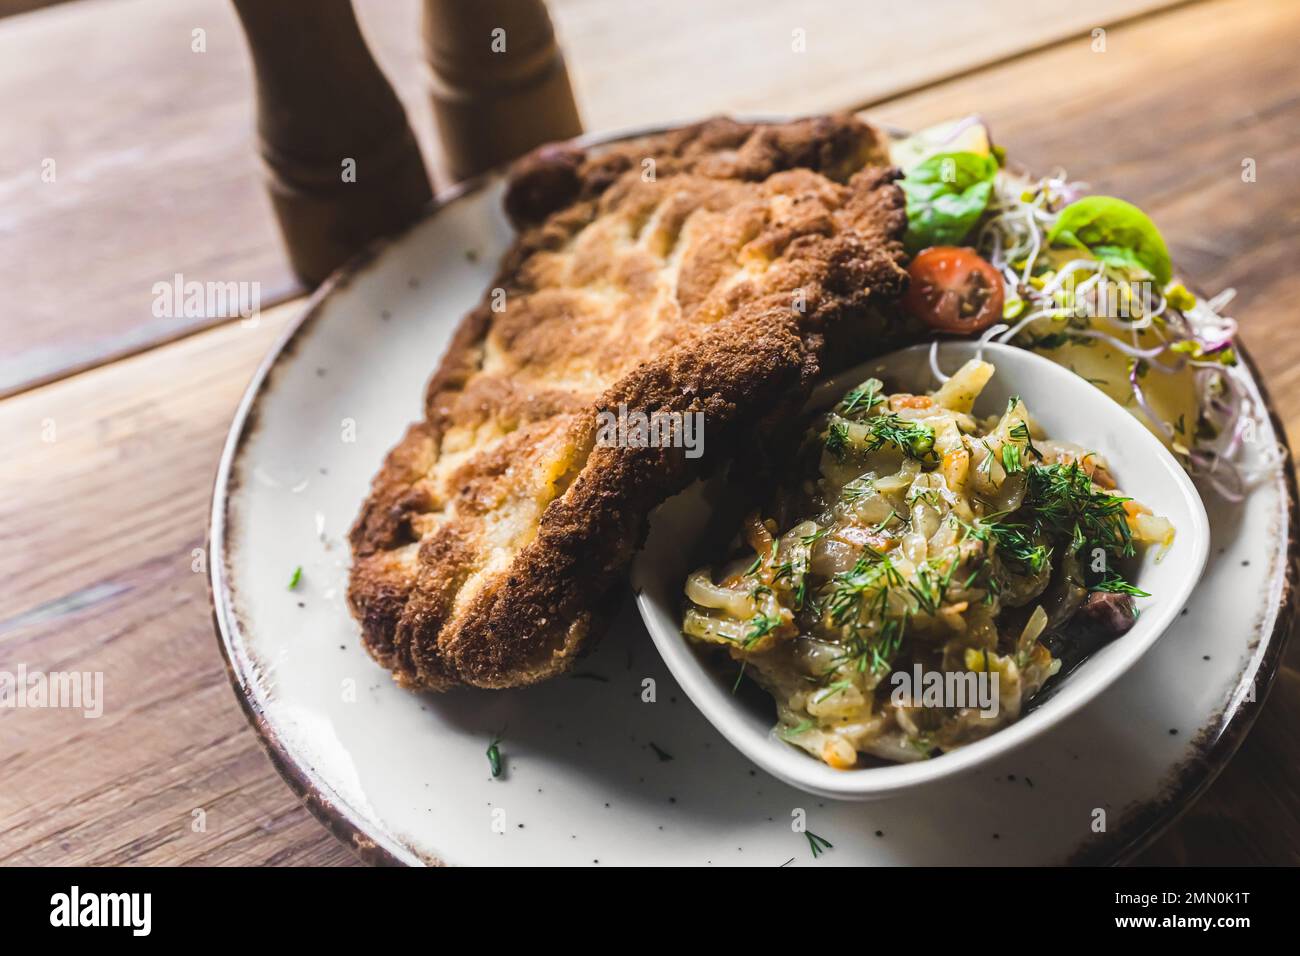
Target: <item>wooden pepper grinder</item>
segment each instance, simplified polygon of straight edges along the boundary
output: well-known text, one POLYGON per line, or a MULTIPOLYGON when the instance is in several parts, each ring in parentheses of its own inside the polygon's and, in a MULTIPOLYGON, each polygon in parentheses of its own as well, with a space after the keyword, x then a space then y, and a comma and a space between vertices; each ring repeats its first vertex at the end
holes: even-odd
POLYGON ((432 197, 429 179, 403 108, 363 40, 350 0, 233 0, 251 48, 256 73, 258 129, 273 204, 293 269, 306 284, 315 285, 375 237, 397 231, 421 215, 432 197))
POLYGON ((449 172, 454 179, 464 179, 517 157, 543 142, 572 138, 583 130, 563 59, 543 0, 424 0, 423 36, 430 75, 433 109, 449 172))

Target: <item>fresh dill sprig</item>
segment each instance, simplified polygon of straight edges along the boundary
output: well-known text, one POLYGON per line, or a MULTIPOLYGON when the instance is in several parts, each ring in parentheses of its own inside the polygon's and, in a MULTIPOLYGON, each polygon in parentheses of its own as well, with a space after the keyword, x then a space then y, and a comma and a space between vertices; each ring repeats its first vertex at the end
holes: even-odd
POLYGON ((1043 460, 1043 456, 1034 444, 1028 426, 1024 421, 1019 422, 1009 430, 1009 436, 1013 439, 1023 443, 1026 452, 1034 458, 1039 461, 1043 460))
POLYGON ((742 646, 747 649, 752 647, 765 636, 780 626, 782 620, 779 613, 770 615, 760 612, 750 620, 750 630, 742 641, 742 646))
POLYGON ((502 775, 503 765, 499 747, 504 735, 504 729, 492 738, 486 751, 486 755, 489 761, 490 770, 492 778, 498 778, 502 775))
POLYGON ((791 739, 801 735, 816 726, 816 722, 810 719, 802 722, 796 726, 791 728, 784 728, 779 731, 779 735, 786 739, 791 739))
POLYGON ((921 460, 932 458, 935 435, 933 428, 924 424, 907 420, 895 413, 875 417, 869 424, 869 440, 865 450, 873 452, 892 444, 909 457, 921 460))
POLYGON ((1028 525, 998 520, 980 519, 972 531, 972 536, 994 545, 995 552, 1000 559, 1022 574, 1037 574, 1049 563, 1052 548, 1034 536, 1034 529, 1028 525))
POLYGON ((805 829, 804 834, 809 844, 813 857, 817 858, 827 849, 833 848, 833 844, 824 838, 817 835, 805 829))
POLYGON ((1089 590, 1102 592, 1126 594, 1137 597, 1151 597, 1150 593, 1142 590, 1131 584, 1118 574, 1110 573, 1099 582, 1090 586, 1089 590))
POLYGON ((819 528, 810 534, 801 536, 800 540, 803 545, 810 546, 814 544, 822 538, 830 534, 833 526, 829 525, 823 528, 819 528))
POLYGON ((850 390, 836 407, 836 412, 845 417, 861 416, 885 401, 881 391, 883 383, 876 379, 869 379, 860 385, 850 390))
POLYGON ((826 687, 814 697, 817 703, 821 703, 854 686, 852 681, 848 680, 843 680, 832 683, 826 687))
POLYGON ((835 575, 827 607, 834 625, 843 625, 853 619, 859 619, 865 602, 869 599, 883 611, 889 587, 903 587, 904 579, 890 558, 866 547, 852 570, 835 575))
POLYGON ((828 453, 838 460, 843 460, 848 446, 848 426, 843 422, 832 422, 829 427, 825 444, 825 448, 828 453))
POLYGON ((1100 547, 1113 557, 1133 557, 1135 551, 1124 505, 1130 499, 1108 493, 1094 486, 1090 477, 1076 461, 1068 464, 1034 465, 1027 470, 1028 486, 1022 507, 1039 535, 1053 540, 1070 539, 1073 551, 1085 546, 1100 547))
POLYGON ((871 493, 874 489, 874 482, 864 477, 858 477, 846 483, 841 489, 840 495, 843 501, 850 504, 871 493))
POLYGON ((916 567, 915 580, 907 582, 907 590, 916 601, 918 609, 932 615, 937 613, 945 595, 958 562, 954 559, 950 561, 944 571, 940 574, 935 565, 936 561, 924 562, 916 567))
POLYGON ((1008 441, 1001 446, 1001 462, 1006 475, 1012 475, 1023 470, 1020 447, 1008 441))

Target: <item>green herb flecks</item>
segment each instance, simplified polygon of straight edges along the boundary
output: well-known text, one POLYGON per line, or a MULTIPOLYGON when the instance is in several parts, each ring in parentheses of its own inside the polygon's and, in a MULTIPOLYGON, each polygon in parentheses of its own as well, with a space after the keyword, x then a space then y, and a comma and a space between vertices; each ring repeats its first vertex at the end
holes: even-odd
POLYGON ((983 519, 979 521, 972 534, 979 539, 993 544, 996 555, 1013 570, 1023 574, 1038 574, 1050 562, 1051 548, 1041 540, 1035 537, 1035 531, 1030 525, 998 520, 983 519))
POLYGON ((1102 592, 1126 594, 1136 597, 1150 597, 1150 594, 1129 583, 1117 574, 1111 573, 1106 576, 1100 581, 1090 586, 1089 590, 1102 592))
POLYGON ((824 838, 805 830, 804 834, 809 844, 813 858, 818 858, 825 850, 833 848, 833 844, 824 838))
POLYGON ((1003 468, 1007 475, 1011 475, 1019 472, 1023 470, 1019 445, 1018 446, 1009 442, 1001 445, 1001 453, 1000 457, 1003 468))
POLYGON ((849 391, 836 407, 835 411, 840 415, 847 418, 861 417, 885 401, 881 391, 883 383, 876 379, 869 379, 860 385, 849 391))
POLYGON ((799 736, 815 727, 816 723, 812 720, 805 720, 796 726, 791 728, 784 728, 779 731, 779 735, 788 740, 799 736))
POLYGON ((869 426, 869 438, 866 448, 867 452, 874 452, 888 445, 896 447, 908 457, 924 461, 934 458, 934 444, 935 434, 933 428, 923 424, 906 420, 894 412, 871 419, 869 426))
POLYGON ((1128 558, 1136 554, 1124 506, 1131 499, 1110 494, 1096 487, 1087 473, 1075 461, 1068 464, 1034 465, 1027 470, 1028 486, 1022 507, 1038 534, 1055 540, 1069 539, 1074 551, 1082 547, 1102 547, 1111 557, 1128 558))
POLYGON ((847 425, 843 422, 832 422, 829 427, 825 443, 826 452, 838 460, 843 460, 847 451, 849 434, 847 425))
POLYGON ((295 568, 288 586, 288 590, 295 590, 301 582, 303 575, 303 569, 301 565, 295 568))
POLYGON ((851 504, 872 493, 874 489, 874 482, 862 476, 848 481, 841 489, 840 496, 845 503, 851 504))
POLYGON ((503 732, 492 739, 486 751, 486 755, 488 759, 492 778, 498 778, 502 775, 503 769, 503 761, 499 746, 503 738, 503 732))
POLYGON ((752 648, 765 636, 780 626, 782 620, 779 613, 769 615, 761 612, 750 619, 750 628, 741 645, 746 649, 752 648))
POLYGON ((1042 462, 1043 456, 1039 450, 1033 445, 1031 435, 1028 426, 1025 422, 1021 421, 1011 428, 1009 432, 1009 436, 1016 441, 1023 444, 1025 452, 1033 458, 1042 462))

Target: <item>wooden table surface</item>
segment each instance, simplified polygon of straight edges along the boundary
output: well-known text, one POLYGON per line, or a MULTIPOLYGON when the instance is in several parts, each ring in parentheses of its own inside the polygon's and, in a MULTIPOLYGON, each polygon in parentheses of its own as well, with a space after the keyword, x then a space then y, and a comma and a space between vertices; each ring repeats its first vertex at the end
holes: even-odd
MULTIPOLYGON (((97 721, 68 710, 0 710, 0 863, 341 864, 356 862, 300 805, 271 767, 235 701, 213 636, 201 556, 212 478, 232 411, 256 364, 301 306, 273 225, 253 151, 250 66, 233 14, 225 0, 0 0, 0 371, 0 669, 103 671, 107 706, 97 721), (211 317, 154 319, 152 286, 179 273, 196 281, 259 281, 264 311, 255 327, 211 317), (194 30, 203 29, 207 52, 192 51, 194 30)), ((975 110, 985 114, 1000 142, 1032 169, 1066 165, 1072 175, 1140 203, 1160 223, 1180 267, 1205 289, 1238 288, 1235 311, 1291 437, 1300 437, 1300 335, 1296 334, 1300 245, 1300 4, 1292 0, 1095 0, 1091 2, 996 0, 822 0, 818 2, 550 0, 588 129, 608 129, 724 111, 793 112, 869 106, 878 118, 911 128, 975 110), (1258 181, 1242 183, 1242 161, 1255 159, 1258 181), (806 52, 792 50, 793 30, 805 30, 806 52)), ((1294 863, 1300 860, 1300 647, 1293 644, 1254 731, 1209 792, 1141 857, 1141 862, 1294 863)), ((418 69, 417 0, 357 0, 362 23, 437 170, 436 147, 418 69)))

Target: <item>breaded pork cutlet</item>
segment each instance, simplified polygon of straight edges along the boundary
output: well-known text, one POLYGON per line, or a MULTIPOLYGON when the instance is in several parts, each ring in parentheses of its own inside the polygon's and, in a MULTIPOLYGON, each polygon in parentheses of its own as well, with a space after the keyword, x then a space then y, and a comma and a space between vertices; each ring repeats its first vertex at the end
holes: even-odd
POLYGON ((428 388, 426 414, 387 456, 351 534, 354 562, 348 596, 371 653, 406 686, 438 690, 460 683, 495 688, 529 684, 563 672, 598 633, 654 506, 794 414, 829 361, 840 367, 897 344, 898 329, 888 306, 903 290, 904 203, 877 133, 851 116, 830 116, 765 127, 719 119, 589 153, 554 146, 523 161, 508 188, 506 206, 520 231, 483 303, 465 318, 428 388), (683 448, 606 447, 597 437, 599 411, 703 413, 703 456, 689 459, 683 448))

